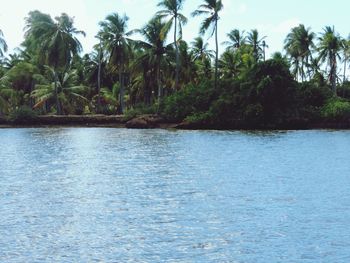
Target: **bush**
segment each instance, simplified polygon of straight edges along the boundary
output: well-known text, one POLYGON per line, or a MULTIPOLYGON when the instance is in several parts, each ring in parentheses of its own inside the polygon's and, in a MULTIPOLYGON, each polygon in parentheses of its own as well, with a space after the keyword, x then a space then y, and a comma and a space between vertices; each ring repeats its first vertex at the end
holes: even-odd
POLYGON ((294 80, 289 70, 283 62, 276 60, 266 60, 268 61, 256 64, 252 69, 247 76, 246 83, 244 84, 247 95, 247 100, 245 108, 248 108, 246 116, 251 117, 256 116, 256 120, 262 123, 279 123, 284 121, 288 117, 293 117, 297 107, 297 101, 296 90, 297 84, 294 80))
POLYGON ((252 67, 243 78, 236 80, 232 80, 229 82, 221 83, 222 86, 219 99, 215 100, 210 109, 213 117, 213 121, 220 126, 224 127, 229 126, 236 127, 236 123, 243 123, 254 127, 263 126, 269 124, 278 124, 282 123, 291 117, 294 117, 297 103, 296 96, 296 83, 290 73, 288 68, 281 61, 271 60, 257 64, 252 67))
POLYGON ((330 87, 325 85, 321 86, 316 81, 312 81, 298 84, 298 101, 299 107, 298 105, 300 117, 308 120, 315 121, 319 121, 322 119, 321 110, 328 101, 333 97, 333 93, 330 88, 330 87))
POLYGON ((338 96, 346 99, 350 99, 350 82, 346 82, 341 85, 341 86, 337 88, 337 94, 338 96))
POLYGON ((37 118, 37 112, 31 109, 30 107, 26 106, 22 106, 16 109, 10 114, 9 119, 11 121, 14 123, 23 124, 30 124, 34 122, 37 118))
POLYGON ((127 110, 124 115, 124 119, 127 121, 139 116, 147 114, 156 114, 157 112, 158 105, 156 104, 149 106, 147 106, 143 104, 139 104, 133 108, 127 110))
POLYGON ((183 89, 175 93, 164 99, 160 106, 160 112, 162 116, 169 120, 178 121, 184 120, 188 116, 192 115, 199 112, 207 112, 215 95, 212 83, 210 82, 204 82, 198 85, 190 84, 183 89))
POLYGON ((329 86, 319 86, 316 84, 312 82, 305 82, 307 83, 299 84, 298 91, 298 99, 302 105, 303 106, 323 107, 327 102, 330 98, 332 98, 333 94, 329 86))
POLYGON ((327 104, 322 108, 321 113, 324 118, 329 121, 342 121, 349 120, 350 118, 350 102, 346 100, 338 98, 334 98, 334 99, 329 100, 327 104))
POLYGON ((211 122, 212 116, 210 112, 202 112, 198 113, 195 113, 192 115, 186 117, 185 120, 186 121, 190 123, 197 124, 203 124, 203 123, 207 124, 211 122))

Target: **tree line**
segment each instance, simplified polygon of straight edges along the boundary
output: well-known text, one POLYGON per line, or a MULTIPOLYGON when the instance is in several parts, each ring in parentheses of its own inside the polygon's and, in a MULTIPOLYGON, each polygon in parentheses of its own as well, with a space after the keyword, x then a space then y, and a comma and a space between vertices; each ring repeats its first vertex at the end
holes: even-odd
POLYGON ((82 55, 82 47, 77 37, 86 34, 75 27, 73 18, 64 13, 54 18, 37 10, 31 11, 25 19, 24 41, 15 53, 5 56, 7 47, 4 35, 0 32, 0 115, 9 115, 24 108, 33 110, 38 114, 89 114, 93 113, 114 114, 159 113, 171 119, 183 119, 216 123, 233 123, 238 120, 250 122, 278 122, 293 118, 319 119, 324 118, 342 119, 350 117, 350 86, 346 78, 350 49, 350 40, 339 36, 334 27, 326 26, 318 35, 302 24, 291 29, 284 42, 284 52, 275 52, 270 59, 266 59, 267 40, 255 29, 247 32, 236 29, 229 31, 225 40, 218 40, 218 28, 220 24, 220 14, 224 7, 221 0, 204 0, 191 15, 203 17, 198 36, 189 43, 182 39, 182 29, 189 19, 182 14, 185 0, 161 0, 158 5, 159 10, 142 28, 130 30, 128 26, 129 17, 113 12, 99 23, 96 45, 91 53, 82 55), (215 50, 211 50, 203 37, 204 33, 215 38, 215 50), (143 40, 135 40, 134 35, 140 35, 143 40), (221 46, 225 50, 219 55, 221 46))

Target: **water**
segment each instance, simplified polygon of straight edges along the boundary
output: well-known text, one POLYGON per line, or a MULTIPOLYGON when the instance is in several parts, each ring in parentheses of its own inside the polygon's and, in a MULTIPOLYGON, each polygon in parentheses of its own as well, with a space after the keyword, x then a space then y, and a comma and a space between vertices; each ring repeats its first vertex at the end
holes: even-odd
POLYGON ((255 262, 350 262, 350 131, 312 131, 256 133, 242 132, 188 131, 63 128, 46 129, 0 129, 0 262, 255 262))

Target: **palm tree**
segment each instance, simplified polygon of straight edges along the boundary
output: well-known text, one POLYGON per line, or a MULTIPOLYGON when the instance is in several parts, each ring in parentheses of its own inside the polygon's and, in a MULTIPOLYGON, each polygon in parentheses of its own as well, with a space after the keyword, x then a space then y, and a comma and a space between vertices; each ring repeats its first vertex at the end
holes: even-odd
POLYGON ((127 31, 127 25, 129 18, 125 15, 121 16, 116 13, 112 14, 107 16, 104 22, 100 22, 101 29, 98 34, 98 37, 101 41, 102 48, 107 49, 109 56, 109 64, 112 66, 117 66, 118 71, 119 75, 120 91, 119 97, 120 101, 120 113, 124 113, 125 108, 124 99, 125 89, 124 85, 125 83, 124 72, 130 51, 130 44, 131 40, 129 38, 133 31, 127 31))
POLYGON ((266 48, 269 48, 269 46, 267 45, 265 40, 262 41, 262 45, 263 59, 264 63, 266 60, 266 48))
POLYGON ((280 52, 276 52, 272 54, 271 58, 274 60, 279 61, 285 64, 288 68, 290 67, 290 63, 287 57, 285 56, 280 52))
POLYGON ((159 11, 155 14, 162 18, 170 18, 166 25, 165 26, 165 31, 168 31, 168 28, 174 25, 174 41, 176 56, 176 68, 175 85, 175 89, 178 89, 179 81, 179 64, 180 66, 179 57, 179 49, 178 40, 182 38, 182 26, 186 24, 187 22, 187 18, 182 14, 178 12, 183 8, 183 6, 184 0, 163 0, 157 5, 160 7, 164 8, 164 10, 159 11), (179 27, 179 36, 178 38, 178 34, 177 27, 179 27))
MULTIPOLYGON (((163 89, 161 79, 161 65, 164 61, 164 55, 172 50, 171 44, 167 45, 165 44, 165 40, 169 30, 165 31, 165 23, 163 23, 159 17, 153 17, 146 26, 139 30, 135 30, 135 32, 140 33, 145 39, 145 41, 136 41, 135 46, 142 51, 141 52, 136 59, 135 63, 136 67, 142 65, 143 70, 143 74, 146 80, 152 80, 153 77, 156 81, 156 85, 158 90, 158 103, 163 95, 163 89)), ((149 97, 150 93, 148 89, 151 88, 149 84, 150 83, 146 83, 145 92, 145 102, 148 104, 150 101, 149 97)))
POLYGON ((0 58, 3 57, 4 53, 7 52, 7 44, 4 38, 4 36, 2 30, 0 30, 0 58))
POLYGON ((239 71, 240 63, 237 62, 239 62, 239 58, 238 58, 240 54, 238 52, 234 52, 230 50, 226 50, 222 55, 220 60, 219 61, 219 66, 224 77, 227 78, 232 78, 236 76, 239 71))
POLYGON ((52 67, 47 66, 45 76, 41 75, 36 75, 37 82, 40 83, 35 85, 35 89, 31 92, 31 97, 35 99, 36 103, 33 108, 39 108, 43 106, 46 108, 47 105, 54 100, 58 99, 60 106, 65 113, 70 113, 74 111, 74 110, 87 104, 89 102, 84 95, 88 92, 89 88, 85 86, 77 84, 78 83, 77 79, 78 77, 75 70, 64 73, 59 75, 52 67))
POLYGON ((219 51, 218 40, 218 28, 219 12, 223 9, 223 5, 222 0, 203 0, 205 4, 201 4, 192 14, 192 16, 206 15, 209 16, 205 18, 202 23, 200 29, 200 34, 204 34, 207 30, 212 29, 210 36, 213 36, 215 32, 216 55, 215 60, 215 79, 214 86, 215 90, 217 88, 218 70, 219 51))
POLYGON ((344 66, 343 83, 347 82, 346 81, 346 77, 347 61, 349 60, 350 54, 350 37, 349 35, 348 39, 343 39, 342 42, 343 59, 344 66))
POLYGON ((321 63, 326 61, 329 68, 329 74, 328 79, 331 85, 332 91, 336 94, 337 69, 337 60, 340 59, 340 53, 342 45, 341 37, 335 31, 334 27, 328 26, 324 28, 324 31, 319 38, 319 42, 317 50, 319 51, 319 56, 321 63))
POLYGON ((312 52, 315 47, 314 40, 316 36, 315 33, 311 32, 311 28, 305 28, 304 24, 300 24, 299 26, 292 28, 291 32, 287 36, 285 41, 285 45, 284 47, 291 58, 299 62, 294 64, 301 67, 295 70, 300 74, 302 82, 305 78, 305 66, 309 67, 312 59, 312 52))
POLYGON ((10 80, 9 79, 7 75, 6 74, 0 78, 0 116, 5 113, 7 113, 15 106, 18 93, 18 91, 14 90, 11 86, 10 80))
POLYGON ((263 48, 266 47, 266 42, 263 40, 267 37, 265 36, 261 38, 260 39, 258 30, 255 29, 248 32, 247 40, 247 44, 252 48, 252 52, 256 62, 262 57, 264 52, 263 48))
MULTIPOLYGON (((24 45, 28 47, 31 50, 43 55, 45 63, 54 69, 53 71, 56 75, 56 81, 54 81, 55 85, 58 83, 58 78, 57 73, 66 71, 69 67, 72 60, 73 56, 81 52, 82 48, 81 44, 76 35, 81 35, 85 36, 85 32, 77 30, 74 26, 74 20, 64 13, 52 20, 50 16, 37 11, 32 11, 26 19, 26 28, 24 45)), ((58 96, 58 86, 55 87, 56 97, 56 102, 57 114, 62 114, 61 105, 58 96)))
POLYGON ((205 43, 202 37, 196 37, 191 43, 192 47, 191 52, 192 50, 193 58, 194 60, 198 60, 203 61, 207 59, 211 59, 215 57, 214 54, 213 50, 210 50, 208 49, 209 45, 208 43, 205 43))
POLYGON ((242 31, 242 32, 237 29, 233 29, 227 35, 227 36, 229 40, 222 43, 222 44, 227 46, 226 50, 234 50, 238 49, 246 43, 246 38, 244 35, 245 31, 242 31))

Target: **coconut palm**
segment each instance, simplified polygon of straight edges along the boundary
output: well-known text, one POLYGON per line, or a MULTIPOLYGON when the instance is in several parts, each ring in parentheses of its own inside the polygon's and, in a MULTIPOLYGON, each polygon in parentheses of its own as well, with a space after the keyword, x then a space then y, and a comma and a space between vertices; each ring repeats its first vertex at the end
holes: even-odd
POLYGON ((10 82, 9 78, 6 74, 0 78, 0 116, 5 113, 8 113, 17 103, 18 92, 13 89, 10 82))
POLYGON ((77 79, 78 77, 75 70, 59 74, 55 72, 54 68, 46 66, 46 75, 36 75, 36 80, 38 84, 35 85, 35 89, 31 92, 31 97, 35 99, 35 104, 33 108, 39 108, 45 106, 45 109, 51 102, 52 104, 54 100, 58 99, 62 112, 69 113, 80 107, 81 108, 89 102, 84 95, 88 92, 89 88, 85 86, 78 84, 77 79))
POLYGON ((296 60, 294 64, 301 68, 297 68, 296 71, 300 76, 302 81, 304 81, 306 75, 305 70, 305 66, 309 67, 311 60, 313 59, 312 56, 313 49, 315 48, 314 40, 316 36, 315 33, 311 32, 311 28, 307 28, 301 24, 299 26, 292 28, 291 32, 287 35, 284 48, 286 49, 287 53, 292 59, 296 60))
POLYGON ((222 55, 219 61, 219 69, 220 67, 222 73, 225 78, 232 78, 236 76, 238 74, 240 66, 239 59, 239 54, 238 52, 234 52, 230 50, 226 50, 222 55))
POLYGON ((178 40, 182 38, 182 26, 187 23, 187 18, 183 14, 179 13, 183 7, 184 0, 163 0, 157 5, 165 9, 158 11, 156 15, 162 18, 170 18, 165 26, 165 31, 168 31, 168 28, 174 25, 174 41, 176 56, 176 66, 175 85, 175 89, 178 89, 179 79, 179 67, 180 63, 179 58, 179 47, 178 40), (179 31, 177 30, 179 26, 179 31))
POLYGON ((30 44, 40 50, 37 50, 45 55, 46 64, 56 69, 65 70, 69 65, 74 55, 78 54, 82 49, 81 44, 76 35, 85 35, 85 32, 77 30, 74 26, 74 20, 63 12, 59 17, 55 17, 54 21, 49 15, 44 14, 37 11, 32 11, 26 19, 26 29, 25 36, 28 41, 33 43, 30 44))
POLYGON ((101 29, 98 34, 98 38, 99 38, 101 42, 102 48, 108 51, 109 63, 112 67, 116 65, 119 74, 120 92, 119 96, 120 102, 120 113, 123 113, 125 109, 124 99, 125 89, 124 85, 125 79, 124 77, 126 64, 127 64, 130 51, 130 44, 131 40, 129 37, 132 33, 132 31, 127 31, 127 24, 129 19, 126 15, 122 16, 116 13, 107 16, 105 21, 100 22, 101 29))
POLYGON ((349 59, 350 55, 350 37, 349 35, 348 39, 343 39, 342 42, 342 44, 343 60, 344 66, 343 83, 347 82, 346 81, 346 75, 347 63, 349 59))
MULTIPOLYGON (((140 34, 144 37, 145 41, 136 41, 135 46, 142 51, 137 57, 134 63, 137 67, 142 65, 145 79, 152 81, 153 77, 156 81, 156 86, 158 90, 158 102, 163 95, 163 88, 161 80, 161 66, 164 61, 164 55, 172 50, 172 44, 166 45, 165 40, 169 30, 165 31, 165 23, 158 17, 154 17, 142 29, 134 31, 140 34)), ((145 92, 146 97, 150 96, 149 90, 150 86, 148 82, 145 92)), ((144 98, 148 104, 150 102, 149 98, 144 98)))
MULTIPOLYGON (((66 71, 69 67, 74 55, 78 54, 82 49, 81 44, 76 35, 81 35, 85 36, 85 32, 77 30, 74 26, 74 20, 65 13, 62 14, 54 20, 49 16, 38 11, 32 11, 26 19, 26 25, 25 40, 24 45, 31 51, 41 54, 46 64, 53 68, 53 71, 56 75, 56 81, 54 81, 55 85, 58 83, 58 79, 57 73, 66 71)), ((57 114, 62 114, 61 105, 58 96, 58 87, 55 87, 56 97, 56 106, 57 114)))
POLYGON ((264 54, 264 47, 266 47, 266 42, 263 40, 267 37, 265 36, 261 38, 260 38, 258 30, 254 29, 249 32, 248 31, 247 39, 247 43, 252 49, 252 53, 254 57, 256 62, 260 60, 259 59, 263 58, 264 54))
POLYGON ((2 30, 0 30, 0 58, 3 57, 4 53, 7 52, 7 44, 4 38, 4 36, 2 30))
POLYGON ((196 37, 191 43, 192 47, 191 50, 193 55, 193 59, 203 61, 209 59, 209 60, 215 57, 214 52, 213 50, 208 49, 209 45, 208 43, 205 43, 202 37, 196 37))
POLYGON ((194 62, 193 54, 189 48, 187 43, 183 40, 179 42, 179 47, 181 62, 180 64, 181 66, 180 78, 183 85, 189 83, 195 79, 196 79, 196 65, 194 62))
POLYGON ((328 26, 324 28, 324 31, 319 38, 319 43, 317 49, 319 53, 319 58, 322 63, 326 62, 329 69, 328 80, 331 85, 332 91, 336 94, 337 69, 337 61, 340 60, 340 53, 342 45, 342 41, 340 35, 336 33, 334 27, 328 26))
POLYGON ((200 27, 200 34, 204 35, 203 34, 210 29, 211 30, 210 35, 211 36, 215 35, 216 52, 215 63, 215 79, 214 86, 215 90, 217 88, 218 70, 219 51, 218 40, 218 28, 219 12, 223 9, 223 5, 222 0, 203 0, 204 3, 199 6, 192 14, 192 16, 206 15, 207 16, 203 21, 200 27))
POLYGON ((238 49, 246 43, 246 37, 244 36, 245 32, 246 31, 241 31, 237 29, 232 29, 227 35, 227 36, 229 40, 222 43, 222 44, 227 46, 226 49, 229 50, 234 50, 238 49))

